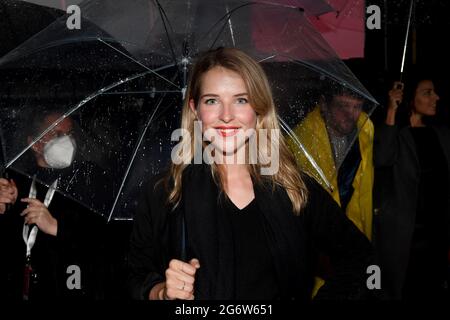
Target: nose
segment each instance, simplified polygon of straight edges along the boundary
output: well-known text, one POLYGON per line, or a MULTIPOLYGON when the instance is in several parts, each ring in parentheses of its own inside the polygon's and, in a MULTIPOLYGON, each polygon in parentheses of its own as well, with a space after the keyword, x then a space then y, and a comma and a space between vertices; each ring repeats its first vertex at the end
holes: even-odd
POLYGON ((222 105, 220 116, 220 120, 221 120, 226 123, 230 122, 234 117, 233 111, 231 103, 225 102, 222 105))
POLYGON ((348 115, 353 121, 357 121, 361 112, 361 108, 358 106, 354 107, 351 107, 349 111, 348 109, 348 115))

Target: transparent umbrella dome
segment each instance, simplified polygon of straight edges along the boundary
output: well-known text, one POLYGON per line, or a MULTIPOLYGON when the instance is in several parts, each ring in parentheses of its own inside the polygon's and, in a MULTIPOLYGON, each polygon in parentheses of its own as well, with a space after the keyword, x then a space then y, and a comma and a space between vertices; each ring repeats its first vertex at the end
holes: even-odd
POLYGON ((32 176, 35 168, 24 160, 45 135, 55 130, 68 117, 74 122, 78 162, 92 164, 89 169, 96 168, 95 183, 85 183, 94 176, 80 165, 70 172, 71 182, 60 186, 58 191, 100 213, 108 219, 131 219, 146 180, 169 166, 172 147, 171 134, 180 124, 180 114, 190 66, 200 52, 217 47, 235 47, 244 51, 262 64, 270 80, 281 124, 287 137, 298 147, 296 151, 305 155, 309 164, 305 167, 325 187, 329 187, 331 179, 336 176, 337 166, 326 169, 320 166, 320 155, 303 144, 295 130, 310 113, 314 111, 328 93, 348 92, 362 100, 362 117, 353 131, 343 153, 347 152, 362 126, 375 107, 377 103, 309 22, 307 16, 309 7, 297 7, 303 1, 244 1, 238 0, 154 1, 144 0, 122 1, 95 1, 81 2, 81 30, 69 30, 66 24, 66 15, 7 55, 0 59, 2 107, 1 123, 4 167, 32 176), (57 119, 43 128, 29 125, 36 113, 53 113, 58 115, 57 119), (90 197, 83 196, 88 185, 90 197))

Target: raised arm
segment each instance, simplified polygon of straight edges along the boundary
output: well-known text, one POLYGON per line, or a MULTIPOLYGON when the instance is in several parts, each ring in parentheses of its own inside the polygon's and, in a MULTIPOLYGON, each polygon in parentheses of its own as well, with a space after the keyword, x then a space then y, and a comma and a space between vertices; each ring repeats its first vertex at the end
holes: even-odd
POLYGON ((395 163, 398 151, 398 138, 399 132, 396 122, 396 117, 399 105, 402 101, 403 97, 403 91, 404 85, 400 82, 394 82, 393 88, 389 92, 389 98, 386 118, 384 124, 377 127, 375 131, 374 148, 374 163, 375 167, 391 166, 395 163))

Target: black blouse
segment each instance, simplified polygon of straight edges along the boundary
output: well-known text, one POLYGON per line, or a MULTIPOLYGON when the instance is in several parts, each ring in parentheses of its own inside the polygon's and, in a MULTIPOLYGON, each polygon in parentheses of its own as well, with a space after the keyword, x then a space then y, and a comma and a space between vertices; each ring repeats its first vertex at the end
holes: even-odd
POLYGON ((264 223, 263 216, 255 200, 252 200, 244 209, 238 209, 228 197, 224 203, 224 208, 229 216, 233 232, 235 271, 235 298, 240 300, 251 299, 275 299, 277 295, 277 287, 276 272, 273 263, 273 258, 270 253, 266 236, 264 232, 264 223))

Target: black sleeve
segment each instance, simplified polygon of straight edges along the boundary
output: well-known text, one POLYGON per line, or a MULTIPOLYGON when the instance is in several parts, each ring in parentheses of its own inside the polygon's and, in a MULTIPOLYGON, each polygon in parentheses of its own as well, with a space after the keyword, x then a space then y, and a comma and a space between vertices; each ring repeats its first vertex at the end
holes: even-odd
POLYGON ((391 166, 395 163, 398 151, 398 138, 399 130, 396 125, 389 126, 391 125, 382 124, 376 128, 374 136, 374 167, 380 167, 391 166))
POLYGON ((134 219, 130 242, 130 255, 129 259, 130 267, 129 283, 132 299, 147 300, 151 288, 158 283, 165 281, 164 275, 164 271, 161 267, 162 263, 162 256, 159 245, 162 236, 158 229, 159 222, 155 220, 164 219, 164 212, 152 212, 152 201, 158 196, 163 197, 159 192, 155 191, 155 178, 148 185, 145 193, 141 196, 137 210, 134 219))
POLYGON ((366 272, 368 266, 373 263, 373 254, 372 247, 369 241, 349 219, 327 192, 311 178, 307 178, 306 181, 309 192, 309 196, 305 214, 306 223, 310 233, 313 247, 317 255, 324 255, 328 257, 331 263, 332 273, 330 277, 321 288, 315 298, 320 299, 340 300, 347 299, 358 299, 365 298, 367 293, 366 280, 368 276, 366 272))

